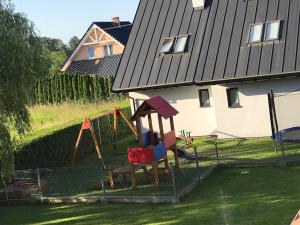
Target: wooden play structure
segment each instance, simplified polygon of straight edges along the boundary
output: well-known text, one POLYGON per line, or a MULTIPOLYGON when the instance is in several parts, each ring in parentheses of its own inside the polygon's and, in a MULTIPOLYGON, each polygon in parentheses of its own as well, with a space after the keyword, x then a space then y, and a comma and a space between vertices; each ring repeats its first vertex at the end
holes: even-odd
POLYGON ((117 176, 130 176, 132 181, 132 188, 136 188, 136 172, 142 169, 145 175, 154 174, 155 186, 159 188, 160 184, 159 176, 161 169, 166 177, 168 176, 169 168, 167 154, 167 150, 171 150, 174 154, 175 162, 175 166, 179 168, 178 156, 176 146, 176 137, 173 117, 178 114, 178 111, 174 108, 164 99, 158 96, 145 101, 143 103, 136 111, 134 115, 131 117, 131 121, 135 121, 136 123, 137 134, 140 147, 138 148, 128 148, 128 158, 130 165, 126 166, 110 171, 109 177, 111 186, 113 188, 115 187, 114 182, 114 178, 117 176), (153 114, 157 114, 160 136, 160 141, 158 138, 158 134, 154 132, 152 118, 153 114), (142 133, 142 129, 141 118, 145 117, 148 119, 149 131, 145 133, 142 133), (164 133, 163 119, 169 119, 171 131, 164 133), (159 164, 163 164, 163 167, 159 168, 159 164), (150 166, 150 170, 146 168, 150 166))
MULTIPOLYGON (((105 168, 105 164, 104 164, 102 152, 100 146, 102 143, 99 145, 93 126, 92 121, 88 118, 87 117, 82 124, 76 143, 73 153, 72 160, 72 165, 73 165, 76 159, 79 148, 79 145, 84 131, 85 131, 89 130, 92 136, 93 141, 96 149, 97 155, 102 164, 103 168, 105 168)), ((116 143, 117 130, 118 118, 120 118, 124 120, 127 126, 128 126, 135 136, 137 136, 137 132, 135 130, 133 126, 130 122, 126 117, 121 109, 117 108, 112 112, 103 115, 100 117, 108 116, 113 115, 114 120, 113 123, 113 132, 112 130, 113 136, 113 145, 117 144, 116 143)), ((101 141, 101 134, 99 134, 100 138, 100 143, 101 141)), ((97 118, 97 119, 99 123, 99 118, 97 118)))

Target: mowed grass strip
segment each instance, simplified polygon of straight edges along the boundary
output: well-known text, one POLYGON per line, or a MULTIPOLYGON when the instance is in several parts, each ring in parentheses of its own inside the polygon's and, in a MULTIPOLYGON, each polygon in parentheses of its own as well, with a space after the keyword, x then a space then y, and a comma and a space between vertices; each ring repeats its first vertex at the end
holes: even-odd
POLYGON ((104 205, 100 204, 74 205, 48 205, 0 207, 0 224, 12 225, 23 224, 87 224, 187 224, 216 225, 280 225, 289 224, 297 212, 300 207, 300 190, 299 192, 300 181, 299 177, 300 167, 295 167, 291 168, 266 168, 244 169, 220 169, 210 177, 181 203, 176 205, 168 204, 112 204, 104 205))
POLYGON ((26 144, 31 142, 31 141, 50 134, 54 132, 65 128, 73 125, 81 123, 85 118, 95 118, 112 111, 115 107, 124 108, 129 107, 129 102, 127 98, 122 100, 114 100, 95 103, 84 104, 68 102, 60 104, 54 105, 36 106, 29 108, 31 119, 31 131, 20 141, 20 145, 26 144))

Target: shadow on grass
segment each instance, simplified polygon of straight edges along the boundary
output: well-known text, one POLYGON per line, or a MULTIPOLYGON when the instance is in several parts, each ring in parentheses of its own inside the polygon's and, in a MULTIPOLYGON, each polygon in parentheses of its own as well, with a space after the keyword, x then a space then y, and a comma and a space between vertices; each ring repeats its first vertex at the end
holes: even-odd
POLYGON ((1 224, 13 225, 16 224, 154 224, 158 223, 165 224, 189 224, 216 225, 220 224, 237 225, 255 225, 268 224, 276 225, 289 224, 293 217, 296 213, 300 206, 299 177, 300 167, 296 167, 287 169, 271 168, 249 169, 223 169, 218 171, 203 184, 199 187, 181 203, 176 205, 168 204, 143 204, 139 205, 135 204, 85 205, 30 206, 8 207, 4 207, 0 208, 0 212, 1 224))

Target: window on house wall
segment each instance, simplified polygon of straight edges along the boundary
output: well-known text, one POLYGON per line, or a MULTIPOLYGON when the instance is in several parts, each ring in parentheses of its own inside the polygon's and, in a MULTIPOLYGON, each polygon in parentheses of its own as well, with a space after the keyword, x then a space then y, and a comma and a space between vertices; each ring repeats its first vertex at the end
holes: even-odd
POLYGON ((92 59, 94 59, 95 58, 94 49, 93 47, 89 47, 88 50, 89 54, 89 58, 92 59))
POLYGON ((108 45, 104 46, 104 52, 105 56, 108 56, 113 55, 113 46, 111 45, 108 45))
POLYGON ((280 21, 273 21, 275 22, 270 22, 266 23, 265 30, 265 36, 264 40, 267 41, 275 40, 279 39, 280 27, 280 21))
POLYGON ((238 88, 231 88, 227 89, 227 95, 228 103, 228 107, 233 108, 240 107, 240 103, 239 98, 238 88))
POLYGON ((174 53, 179 53, 186 52, 187 48, 188 36, 181 36, 183 37, 178 37, 176 40, 175 46, 174 49, 174 53))
POLYGON ((210 106, 209 90, 207 89, 201 89, 200 91, 199 89, 199 94, 200 106, 203 107, 210 107, 210 106))
POLYGON ((249 35, 248 39, 248 43, 250 43, 261 42, 262 38, 263 26, 263 24, 254 24, 250 25, 249 35))
POLYGON ((174 38, 167 38, 163 40, 163 43, 161 48, 160 51, 161 54, 167 54, 172 52, 174 43, 174 38))

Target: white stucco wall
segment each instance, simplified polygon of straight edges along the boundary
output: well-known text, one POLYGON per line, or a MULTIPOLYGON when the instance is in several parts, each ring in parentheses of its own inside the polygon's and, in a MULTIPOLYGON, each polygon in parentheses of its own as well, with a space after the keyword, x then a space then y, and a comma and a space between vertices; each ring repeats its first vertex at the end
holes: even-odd
MULTIPOLYGON (((148 99, 154 96, 160 96, 164 98, 174 107, 180 112, 174 119, 177 136, 180 130, 186 130, 191 131, 193 136, 198 136, 216 134, 221 138, 252 137, 271 136, 271 127, 269 113, 268 99, 267 94, 272 90, 276 93, 280 93, 289 92, 300 88, 300 78, 290 78, 288 79, 242 83, 223 85, 215 85, 207 87, 192 86, 154 90, 139 92, 133 92, 129 94, 141 104, 143 100, 148 99), (240 108, 229 108, 227 98, 227 88, 237 87, 239 90, 240 108), (198 90, 209 88, 211 107, 207 108, 201 108, 199 103, 198 90)), ((297 103, 293 102, 284 104, 286 108, 289 104, 291 109, 295 108, 297 103)), ((147 120, 143 120, 143 125, 147 130, 147 120)), ((169 124, 166 120, 166 126, 165 133, 169 128, 169 124)), ((300 115, 300 103, 297 107, 300 115)), ((280 109, 283 110, 289 110, 289 109, 280 109)), ((156 125, 156 130, 159 128, 156 125)), ((300 118, 299 123, 300 126, 300 118)))

